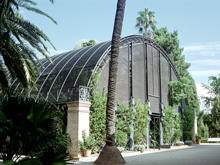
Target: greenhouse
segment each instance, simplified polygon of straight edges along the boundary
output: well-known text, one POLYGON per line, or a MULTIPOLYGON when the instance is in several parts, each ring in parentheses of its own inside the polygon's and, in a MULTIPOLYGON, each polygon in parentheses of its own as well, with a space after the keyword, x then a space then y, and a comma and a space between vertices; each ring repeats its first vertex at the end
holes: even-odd
MULTIPOLYGON (((89 97, 90 83, 93 74, 99 72, 100 76, 98 82, 100 91, 107 89, 111 41, 107 41, 98 44, 67 52, 57 55, 51 57, 53 62, 51 63, 45 59, 41 60, 43 66, 39 65, 40 71, 39 77, 36 79, 37 89, 31 89, 29 93, 37 98, 42 98, 56 104, 66 104, 68 108, 67 123, 67 130, 70 135, 72 142, 71 152, 73 156, 78 152, 77 143, 81 136, 82 130, 89 131, 89 110, 90 104, 89 97)), ((153 40, 137 35, 132 35, 121 39, 118 66, 117 93, 117 100, 118 104, 130 105, 131 102, 138 100, 142 103, 150 105, 150 110, 149 114, 151 118, 151 122, 148 129, 160 132, 153 139, 158 141, 159 140, 162 145, 162 126, 161 122, 163 117, 163 108, 169 105, 168 92, 168 82, 180 79, 175 68, 165 51, 157 44, 153 40)), ((21 85, 15 81, 11 85, 18 91, 23 92, 21 85)), ((176 109, 182 116, 183 113, 184 102, 182 102, 180 107, 176 109)), ((150 142, 148 137, 148 146, 150 142)))

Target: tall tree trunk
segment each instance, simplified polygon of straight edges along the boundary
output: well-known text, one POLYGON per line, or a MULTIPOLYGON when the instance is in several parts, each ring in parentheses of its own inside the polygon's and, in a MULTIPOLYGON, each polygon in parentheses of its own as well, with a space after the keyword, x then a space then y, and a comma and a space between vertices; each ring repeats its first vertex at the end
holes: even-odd
POLYGON ((112 38, 111 53, 111 58, 109 68, 108 92, 107 100, 106 121, 106 144, 95 163, 96 164, 124 164, 125 162, 118 149, 116 148, 115 143, 115 103, 116 87, 117 75, 118 65, 118 61, 120 42, 120 38, 121 34, 124 15, 125 6, 126 0, 118 0, 116 13, 113 32, 112 38))

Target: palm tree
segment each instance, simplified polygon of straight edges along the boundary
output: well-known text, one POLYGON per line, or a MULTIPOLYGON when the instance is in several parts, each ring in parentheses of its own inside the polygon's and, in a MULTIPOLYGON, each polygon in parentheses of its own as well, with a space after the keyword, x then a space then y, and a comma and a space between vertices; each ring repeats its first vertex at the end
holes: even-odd
POLYGON ((156 25, 155 27, 156 22, 154 12, 149 10, 148 8, 145 8, 144 11, 139 11, 138 14, 139 15, 136 19, 137 23, 136 24, 136 28, 138 28, 139 33, 149 37, 150 36, 152 32, 150 31, 152 30, 153 31, 156 29, 156 25), (152 29, 150 30, 149 27, 150 28, 152 29))
MULTIPOLYGON (((19 13, 20 7, 36 13, 43 15, 47 17, 55 23, 56 23, 54 19, 49 16, 45 13, 35 7, 37 4, 32 0, 1 0, 0 5, 0 59, 0 87, 3 92, 7 92, 10 84, 9 77, 16 78, 24 87, 28 87, 28 86, 38 72, 37 66, 36 66, 39 61, 35 53, 35 49, 42 54, 48 59, 50 58, 47 56, 48 50, 45 44, 46 40, 54 47, 47 36, 36 26, 23 18, 19 13)), ((52 4, 53 0, 49 0, 52 4)))
POLYGON ((125 6, 126 0, 118 0, 116 13, 113 32, 112 39, 111 52, 111 56, 109 68, 109 72, 108 91, 107 100, 106 121, 106 144, 102 151, 101 152, 98 158, 95 162, 95 164, 124 164, 125 162, 118 149, 116 148, 115 143, 115 100, 117 75, 118 65, 119 48, 120 44, 120 38, 121 34, 124 15, 125 6), (108 157, 111 156, 111 158, 108 157))

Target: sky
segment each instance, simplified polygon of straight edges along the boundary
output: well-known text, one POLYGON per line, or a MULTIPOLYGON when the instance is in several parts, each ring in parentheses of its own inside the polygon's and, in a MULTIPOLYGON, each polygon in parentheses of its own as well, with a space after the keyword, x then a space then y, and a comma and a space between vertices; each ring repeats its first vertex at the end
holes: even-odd
MULTIPOLYGON (((220 72, 220 0, 127 0, 122 33, 122 37, 138 33, 135 27, 137 12, 148 8, 155 12, 155 17, 157 21, 157 27, 167 27, 169 31, 177 30, 179 35, 180 46, 184 48, 184 54, 186 58, 186 61, 191 63, 190 72, 194 78, 197 84, 206 83, 207 85, 209 76, 217 76, 220 72)), ((54 4, 52 4, 47 0, 37 0, 38 8, 44 11, 54 18, 57 22, 57 24, 53 23, 45 17, 37 15, 22 9, 21 13, 25 18, 30 20, 46 33, 56 47, 56 51, 51 49, 52 55, 73 49, 77 41, 85 39, 93 39, 99 41, 99 42, 109 40, 111 39, 116 8, 117 0, 55 0, 54 4)))

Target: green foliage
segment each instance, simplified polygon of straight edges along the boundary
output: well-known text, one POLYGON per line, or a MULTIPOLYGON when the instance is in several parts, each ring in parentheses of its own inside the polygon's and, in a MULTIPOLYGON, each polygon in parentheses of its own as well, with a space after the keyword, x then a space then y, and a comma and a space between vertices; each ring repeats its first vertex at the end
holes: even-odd
POLYGON ((145 151, 145 147, 147 146, 143 145, 134 145, 134 151, 138 151, 143 152, 145 151))
POLYGON ((184 140, 191 140, 192 138, 192 131, 194 123, 194 117, 193 110, 188 107, 187 107, 184 112, 184 116, 183 127, 183 136, 184 140))
POLYGON ((123 147, 117 147, 117 149, 121 152, 125 151, 127 150, 123 147))
POLYGON ((183 54, 182 56, 183 48, 180 48, 179 44, 178 33, 177 31, 171 32, 170 33, 166 27, 161 27, 163 28, 156 29, 154 32, 154 40, 166 51, 181 77, 184 77, 188 75, 187 69, 190 67, 190 64, 185 62, 185 57, 183 54))
POLYGON ((125 147, 127 146, 128 140, 128 136, 127 132, 124 132, 120 130, 116 130, 115 135, 116 141, 116 145, 122 147, 126 148, 125 147))
POLYGON ((191 75, 188 75, 187 78, 187 87, 184 89, 187 96, 186 98, 187 98, 188 107, 191 109, 196 109, 197 115, 199 112, 199 102, 198 100, 196 87, 195 82, 191 75))
POLYGON ((193 116, 193 109, 197 109, 197 115, 199 112, 199 101, 197 97, 196 85, 195 84, 194 80, 187 69, 190 67, 190 64, 185 61, 185 56, 181 53, 183 53, 183 48, 180 48, 179 44, 178 33, 177 31, 171 32, 170 33, 166 27, 164 28, 156 29, 154 32, 154 38, 157 43, 167 52, 179 75, 180 77, 180 81, 172 82, 169 84, 170 104, 171 105, 175 106, 176 105, 180 105, 180 99, 186 98, 186 103, 188 108, 184 111, 185 115, 183 126, 184 133, 184 139, 187 140, 192 138, 192 131, 194 119, 193 116))
POLYGON ((58 109, 56 106, 40 100, 36 101, 32 98, 18 95, 12 93, 7 96, 0 96, 0 158, 4 161, 10 160, 18 158, 22 155, 25 155, 40 161, 44 164, 50 164, 58 162, 65 164, 64 159, 66 155, 66 148, 68 141, 68 139, 63 128, 63 122, 62 118, 64 114, 63 109, 58 109))
POLYGON ((220 97, 220 73, 219 75, 215 77, 216 76, 211 76, 209 77, 209 81, 210 83, 208 87, 208 85, 204 85, 209 91, 210 94, 216 96, 216 97, 220 97))
POLYGON ((203 119, 203 120, 205 127, 205 132, 207 129, 209 134, 208 137, 215 137, 215 131, 212 124, 212 114, 204 114, 203 119))
POLYGON ((206 116, 205 121, 207 124, 209 128, 211 138, 212 137, 220 137, 220 102, 220 73, 217 77, 213 76, 210 76, 209 79, 209 85, 204 85, 209 91, 209 95, 210 93, 211 97, 205 97, 206 101, 207 106, 208 105, 213 104, 212 111, 211 115, 206 116))
POLYGON ((74 46, 74 50, 75 50, 85 47, 93 45, 96 45, 98 42, 95 40, 81 40, 77 41, 77 42, 74 46))
MULTIPOLYGON (((46 46, 45 42, 49 42, 49 43, 54 49, 53 45, 47 36, 36 26, 29 21, 24 19, 19 13, 21 9, 25 9, 47 17, 55 23, 54 19, 42 11, 36 8, 37 3, 32 0, 1 0, 0 5, 0 14, 1 18, 0 25, 0 78, 0 86, 3 91, 7 92, 9 85, 9 75, 14 78, 16 78, 24 87, 28 87, 29 84, 34 82, 33 79, 37 76, 38 70, 37 63, 41 63, 36 55, 35 50, 42 54, 48 59, 49 59, 47 46, 46 46)), ((52 0, 49 1, 53 2, 52 0)))
POLYGON ((213 132, 213 136, 218 137, 220 137, 220 97, 216 97, 214 101, 214 103, 212 111, 212 122, 213 132))
POLYGON ((116 145, 122 147, 126 147, 128 142, 128 138, 131 132, 130 127, 132 119, 132 109, 127 107, 123 105, 119 105, 116 111, 116 131, 115 135, 116 139, 116 145))
POLYGON ((97 42, 94 40, 88 40, 90 41, 86 41, 82 43, 83 47, 92 46, 90 45, 95 45, 97 42))
MULTIPOLYGON (((184 86, 183 86, 182 90, 184 90, 187 100, 188 106, 192 109, 197 109, 198 112, 199 110, 199 102, 197 97, 196 86, 194 81, 188 70, 188 69, 191 65, 185 61, 185 56, 181 53, 183 53, 183 48, 180 48, 179 44, 178 33, 177 31, 171 32, 170 33, 166 27, 161 27, 163 28, 156 29, 154 32, 154 40, 166 51, 175 67, 181 79, 180 81, 182 82, 184 86)), ((175 96, 173 101, 178 104, 177 100, 180 95, 180 99, 182 96, 181 92, 177 92, 177 99, 175 99, 175 96)))
POLYGON ((106 133, 106 101, 107 103, 106 91, 103 91, 101 94, 98 90, 98 86, 97 81, 99 77, 99 76, 98 72, 97 74, 93 74, 90 85, 91 90, 90 95, 91 93, 90 102, 91 100, 90 115, 90 136, 95 139, 96 143, 93 150, 95 151, 99 151, 99 148, 104 141, 105 141, 106 133))
POLYGON ((186 85, 181 81, 170 81, 168 85, 169 91, 169 102, 171 103, 168 103, 172 106, 180 106, 180 100, 185 98, 186 96, 187 95, 183 92, 183 88, 184 89, 186 85))
POLYGON ((86 133, 85 131, 82 131, 82 137, 83 141, 79 141, 80 149, 81 152, 85 150, 90 150, 94 149, 96 143, 95 139, 91 136, 88 136, 87 138, 86 133))
POLYGON ((177 31, 171 32, 170 33, 166 27, 164 28, 156 29, 154 32, 154 38, 155 40, 168 54, 178 73, 180 77, 180 81, 169 84, 170 94, 170 101, 171 105, 180 105, 179 100, 183 98, 186 98, 186 103, 188 108, 184 111, 185 115, 183 127, 184 132, 184 139, 187 140, 192 138, 192 129, 194 120, 193 115, 193 109, 196 109, 198 115, 199 111, 199 101, 197 97, 196 85, 195 84, 194 80, 187 69, 190 67, 190 64, 185 61, 185 56, 181 53, 183 53, 183 48, 180 48, 179 44, 178 33, 177 31))
POLYGON ((186 145, 192 145, 192 143, 193 145, 192 140, 187 140, 183 143, 186 145))
POLYGON ((182 135, 182 130, 181 132, 182 124, 181 117, 180 115, 174 108, 170 107, 166 107, 164 110, 165 115, 163 121, 163 135, 164 143, 166 143, 170 144, 174 141, 180 140, 180 139, 182 135))
POLYGON ((209 136, 209 130, 208 126, 204 124, 204 117, 205 115, 203 111, 201 111, 198 116, 197 124, 198 128, 198 136, 201 138, 208 138, 209 136))
POLYGON ((209 127, 206 125, 204 125, 204 129, 203 136, 205 138, 209 138, 209 127))
MULTIPOLYGON (((91 80, 90 87, 92 87, 90 101, 91 99, 90 118, 90 136, 94 138, 96 142, 94 149, 94 151, 98 151, 106 136, 106 102, 107 98, 106 95, 106 91, 103 91, 102 95, 98 90, 98 88, 97 81, 99 77, 99 74, 94 74, 92 79, 91 80)), ((116 141, 116 145, 120 147, 126 148, 131 131, 130 127, 132 119, 132 115, 133 113, 132 109, 122 105, 117 106, 115 122, 116 120, 116 130, 115 135, 116 141)), ((134 122, 134 138, 135 144, 145 144, 146 142, 146 128, 149 121, 148 113, 148 109, 149 109, 147 105, 144 105, 139 102, 136 102, 135 108, 136 112, 134 116, 135 117, 134 122)))
POLYGON ((208 138, 201 138, 201 143, 208 143, 208 138))
POLYGON ((149 109, 148 105, 145 105, 141 104, 138 100, 135 105, 135 110, 136 110, 134 122, 134 143, 137 144, 146 144, 146 136, 147 132, 146 131, 147 125, 149 122, 149 118, 148 113, 149 109))
POLYGON ((212 120, 212 115, 210 114, 204 114, 203 118, 204 124, 209 126, 210 124, 211 126, 212 120))

